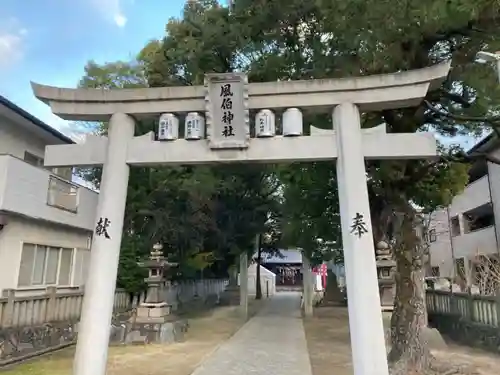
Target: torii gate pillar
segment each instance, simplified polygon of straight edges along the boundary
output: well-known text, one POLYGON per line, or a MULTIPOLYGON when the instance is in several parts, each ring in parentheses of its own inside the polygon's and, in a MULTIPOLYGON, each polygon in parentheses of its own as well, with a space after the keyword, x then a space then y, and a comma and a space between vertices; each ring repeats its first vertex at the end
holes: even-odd
POLYGON ((341 219, 342 241, 344 252, 344 260, 348 301, 349 323, 353 366, 356 375, 361 374, 388 375, 388 368, 382 314, 374 311, 380 311, 380 298, 377 280, 375 255, 366 177, 364 154, 362 144, 362 133, 360 127, 360 114, 356 105, 349 103, 342 103, 333 110, 333 120, 338 149, 337 170, 337 179, 341 219))
POLYGON ((73 374, 101 374, 106 367, 108 346, 111 329, 111 319, 113 312, 114 298, 118 268, 129 176, 129 166, 127 162, 127 145, 134 136, 135 122, 130 116, 122 113, 116 113, 110 119, 108 131, 108 143, 105 162, 103 166, 97 212, 97 233, 93 236, 89 269, 91 273, 88 278, 83 301, 79 331, 73 370, 73 374))

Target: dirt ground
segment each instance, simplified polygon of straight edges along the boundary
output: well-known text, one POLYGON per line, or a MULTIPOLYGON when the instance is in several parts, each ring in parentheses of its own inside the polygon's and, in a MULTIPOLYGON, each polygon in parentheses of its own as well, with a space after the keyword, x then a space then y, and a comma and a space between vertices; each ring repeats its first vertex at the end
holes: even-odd
MULTIPOLYGON (((124 346, 110 347, 108 358, 108 366, 107 375, 125 374, 130 375, 190 375, 196 367, 220 345, 235 333, 244 323, 238 316, 237 307, 220 307, 210 311, 195 315, 188 319, 190 326, 184 342, 170 345, 124 346)), ((35 359, 27 363, 21 364, 4 371, 0 371, 0 375, 71 375, 74 348, 69 348, 58 352, 35 359)), ((260 303, 252 300, 249 305, 249 316, 253 315, 259 309, 260 303)))
MULTIPOLYGON (((313 375, 352 375, 352 369, 347 308, 339 307, 321 307, 314 310, 314 318, 304 320, 304 324, 313 375)), ((480 375, 499 375, 500 357, 483 351, 448 343, 448 350, 431 351, 437 359, 446 363, 451 360, 454 365, 466 366, 472 368, 480 375)))
POLYGON ((304 325, 312 369, 313 375, 352 375, 352 369, 350 344, 347 309, 338 307, 322 307, 314 310, 314 317, 304 320, 304 325))

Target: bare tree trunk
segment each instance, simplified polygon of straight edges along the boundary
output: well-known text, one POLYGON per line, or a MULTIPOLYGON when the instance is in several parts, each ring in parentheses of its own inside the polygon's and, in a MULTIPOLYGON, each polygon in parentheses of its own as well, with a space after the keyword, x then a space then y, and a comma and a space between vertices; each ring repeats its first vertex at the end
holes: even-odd
POLYGON ((394 308, 391 320, 391 349, 388 359, 395 373, 407 374, 420 373, 426 373, 431 367, 432 357, 423 331, 427 328, 425 301, 424 276, 424 268, 426 252, 415 230, 416 218, 410 207, 400 219, 396 229, 396 245, 394 249, 397 270, 396 277, 396 292, 394 308))
POLYGON ((344 304, 344 296, 341 292, 338 284, 338 280, 336 274, 329 270, 328 271, 327 284, 325 288, 325 293, 323 301, 324 305, 333 304, 344 304))
POLYGON ((262 291, 260 266, 261 266, 262 247, 261 244, 261 236, 257 234, 256 242, 257 250, 256 271, 256 299, 258 300, 262 299, 262 291))
POLYGON ((233 264, 230 266, 228 271, 229 275, 229 280, 228 289, 233 289, 238 288, 238 266, 237 259, 235 259, 234 264, 233 264))

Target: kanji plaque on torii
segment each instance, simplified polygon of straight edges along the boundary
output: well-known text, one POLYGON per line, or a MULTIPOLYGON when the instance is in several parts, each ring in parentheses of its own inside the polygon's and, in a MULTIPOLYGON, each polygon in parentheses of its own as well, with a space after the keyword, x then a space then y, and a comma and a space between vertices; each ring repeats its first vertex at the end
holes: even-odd
POLYGON ((205 92, 207 136, 210 148, 215 149, 235 149, 248 148, 250 136, 249 127, 248 94, 248 83, 247 76, 242 73, 222 73, 218 74, 207 74, 205 77, 205 92))

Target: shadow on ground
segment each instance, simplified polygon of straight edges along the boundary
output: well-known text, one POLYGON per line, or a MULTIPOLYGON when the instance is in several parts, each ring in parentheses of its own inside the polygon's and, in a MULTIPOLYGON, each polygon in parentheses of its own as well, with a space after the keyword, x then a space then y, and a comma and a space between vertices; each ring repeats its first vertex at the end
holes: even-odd
MULTIPOLYGON (((321 307, 314 310, 314 317, 304 320, 304 324, 313 375, 353 375, 352 368, 347 307, 321 307)), ((444 350, 432 350, 433 355, 439 360, 445 363, 450 363, 454 365, 471 367, 481 375, 495 375, 500 373, 500 357, 478 349, 469 348, 452 343, 448 343, 448 348, 444 350)), ((384 316, 384 325, 390 324, 389 316, 384 316)))
POLYGON ((350 343, 348 324, 348 316, 347 309, 342 307, 321 307, 314 310, 314 317, 304 320, 304 325, 313 375, 352 375, 352 369, 350 343))

